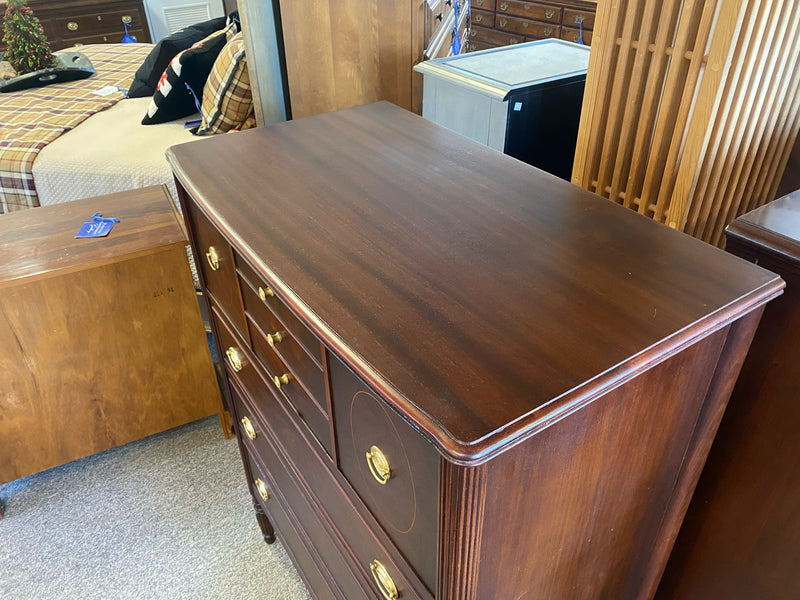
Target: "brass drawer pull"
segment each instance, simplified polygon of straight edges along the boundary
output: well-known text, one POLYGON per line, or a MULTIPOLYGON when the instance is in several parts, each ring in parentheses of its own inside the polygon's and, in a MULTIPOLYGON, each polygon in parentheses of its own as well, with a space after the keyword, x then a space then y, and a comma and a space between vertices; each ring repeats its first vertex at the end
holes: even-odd
POLYGON ((500 10, 502 10, 504 11, 508 9, 508 3, 506 2, 501 2, 500 5, 500 10))
POLYGON ((242 360, 240 355, 237 349, 233 347, 229 347, 226 351, 226 356, 230 365, 234 371, 238 372, 242 370, 243 366, 242 360))
POLYGON ((549 9, 545 11, 545 16, 548 20, 553 18, 555 14, 555 11, 550 9, 549 9))
POLYGON ((480 23, 482 20, 482 14, 475 14, 474 17, 476 23, 480 23))
POLYGON ((245 431, 245 432, 250 439, 254 439, 258 436, 249 418, 246 416, 241 419, 241 422, 245 431))
POLYGON ((585 19, 585 16, 581 15, 577 15, 574 22, 577 24, 582 24, 585 19))
POLYGON ((285 373, 279 376, 273 376, 273 381, 276 387, 279 389, 284 385, 287 385, 290 381, 289 375, 285 373))
POLYGON ((128 15, 125 15, 121 17, 121 21, 126 24, 130 25, 132 22, 132 17, 128 15))
POLYGON ((375 558, 370 564, 372 575, 383 597, 389 600, 396 600, 400 597, 397 588, 385 567, 375 558))
POLYGON ((504 27, 506 26, 508 22, 506 18, 500 18, 499 21, 499 25, 500 27, 504 27))
POLYGON ((77 22, 68 22, 67 25, 67 29, 71 31, 77 31, 79 27, 77 22))
POLYGON ((281 342, 284 338, 284 334, 279 331, 267 335, 267 342, 270 347, 274 347, 276 344, 281 342))
POLYGON ((545 37, 549 37, 552 34, 553 30, 552 28, 548 27, 546 27, 543 31, 545 37))
POLYGON ((476 0, 476 5, 481 6, 483 6, 484 2, 484 0, 476 0))
POLYGON ((206 255, 207 261, 212 271, 217 271, 219 268, 219 256, 216 250, 213 246, 209 246, 206 255))
POLYGON ((261 300, 265 302, 269 297, 274 297, 274 293, 272 289, 268 287, 266 288, 259 286, 258 290, 258 294, 261 300))
POLYGON ((391 477, 391 469, 385 454, 376 446, 374 444, 366 454, 366 458, 370 471, 373 476, 380 484, 385 485, 391 477))
POLYGON ((259 495, 266 503, 270 498, 270 494, 265 482, 261 478, 257 478, 254 482, 258 491, 259 495))

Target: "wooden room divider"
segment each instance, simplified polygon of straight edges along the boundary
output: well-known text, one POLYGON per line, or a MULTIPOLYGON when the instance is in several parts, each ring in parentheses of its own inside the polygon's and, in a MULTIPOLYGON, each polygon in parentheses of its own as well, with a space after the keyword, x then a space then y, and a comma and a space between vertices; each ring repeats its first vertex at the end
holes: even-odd
POLYGON ((772 200, 800 126, 800 1, 789 0, 599 0, 572 179, 573 183, 712 244, 724 244, 723 229, 736 217, 772 200))

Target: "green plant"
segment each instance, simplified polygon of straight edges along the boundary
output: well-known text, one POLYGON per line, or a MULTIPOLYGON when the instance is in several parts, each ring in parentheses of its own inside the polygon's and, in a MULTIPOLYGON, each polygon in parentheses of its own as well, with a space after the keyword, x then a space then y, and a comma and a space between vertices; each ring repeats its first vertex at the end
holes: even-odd
POLYGON ((49 45, 41 24, 25 0, 8 0, 3 26, 3 41, 7 46, 5 53, 5 58, 20 75, 42 69, 57 66, 57 60, 51 53, 49 45))

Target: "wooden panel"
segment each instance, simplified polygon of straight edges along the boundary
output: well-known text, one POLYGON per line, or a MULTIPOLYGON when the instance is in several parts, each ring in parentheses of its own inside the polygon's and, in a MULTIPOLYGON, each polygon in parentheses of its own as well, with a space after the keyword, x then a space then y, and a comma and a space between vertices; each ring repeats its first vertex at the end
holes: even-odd
POLYGON ((638 2, 601 3, 597 14, 572 182, 654 219, 716 245, 722 244, 722 229, 738 215, 772 199, 777 182, 797 133, 798 51, 797 36, 787 35, 798 28, 797 3, 725 2, 718 0, 687 2, 680 0, 638 2))

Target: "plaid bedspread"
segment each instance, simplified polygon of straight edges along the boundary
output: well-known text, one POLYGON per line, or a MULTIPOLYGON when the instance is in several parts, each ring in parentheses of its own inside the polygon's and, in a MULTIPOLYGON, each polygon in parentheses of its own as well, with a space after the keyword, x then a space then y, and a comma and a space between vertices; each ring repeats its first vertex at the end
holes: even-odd
MULTIPOLYGON (((128 87, 133 75, 152 48, 152 44, 137 43, 133 44, 106 44, 82 46, 77 50, 89 58, 96 72, 87 79, 50 85, 16 92, 0 93, 0 214, 39 206, 32 174, 32 166, 39 151, 63 133, 73 128, 93 114, 111 106, 123 98, 122 92, 116 91, 106 97, 89 93, 105 86, 128 87)), ((118 142, 124 145, 125 139, 118 142)))

